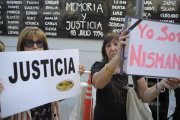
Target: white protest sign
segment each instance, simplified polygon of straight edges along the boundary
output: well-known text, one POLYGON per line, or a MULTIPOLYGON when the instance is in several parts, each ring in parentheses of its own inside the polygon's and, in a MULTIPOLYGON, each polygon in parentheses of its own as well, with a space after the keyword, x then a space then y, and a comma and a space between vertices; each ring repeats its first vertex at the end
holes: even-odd
POLYGON ((58 50, 36 51, 10 52, 6 52, 0 53, 0 77, 3 82, 4 88, 3 92, 1 94, 1 116, 4 117, 12 115, 44 104, 63 99, 79 94, 81 89, 80 85, 79 64, 79 52, 76 48, 71 50, 58 50), (66 87, 70 84, 70 88, 66 87))
MULTIPOLYGON (((137 27, 130 32, 130 37, 128 49, 127 70, 127 74, 143 75, 148 76, 172 77, 180 77, 180 25, 164 23, 156 22, 145 20, 143 20, 137 27)), ((131 21, 131 25, 137 21, 137 19, 132 19, 131 21)))

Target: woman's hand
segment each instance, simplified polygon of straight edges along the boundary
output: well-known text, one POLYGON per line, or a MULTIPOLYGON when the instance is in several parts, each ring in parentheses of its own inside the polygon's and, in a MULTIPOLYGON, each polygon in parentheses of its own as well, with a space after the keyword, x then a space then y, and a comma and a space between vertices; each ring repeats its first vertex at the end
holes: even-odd
POLYGON ((120 33, 119 40, 119 46, 118 50, 119 48, 118 52, 120 52, 118 55, 120 55, 120 54, 123 47, 124 46, 128 45, 127 44, 127 38, 131 37, 128 35, 127 34, 128 30, 127 29, 125 30, 120 33))
POLYGON ((165 88, 170 89, 175 89, 179 87, 180 85, 180 78, 163 78, 159 83, 159 88, 157 89, 162 90, 165 88))
POLYGON ((131 36, 127 35, 128 30, 127 29, 123 31, 122 31, 119 36, 119 40, 117 52, 116 57, 117 55, 117 57, 120 61, 119 60, 120 64, 118 65, 122 67, 123 66, 123 62, 122 61, 124 56, 122 55, 126 53, 124 53, 125 49, 125 46, 128 44, 127 39, 128 38, 131 36))
POLYGON ((84 74, 85 68, 85 66, 81 64, 79 66, 79 71, 80 75, 84 74))
POLYGON ((127 38, 131 37, 127 34, 128 30, 126 29, 123 31, 122 31, 119 37, 119 47, 121 48, 125 45, 127 45, 127 40, 126 42, 127 38))

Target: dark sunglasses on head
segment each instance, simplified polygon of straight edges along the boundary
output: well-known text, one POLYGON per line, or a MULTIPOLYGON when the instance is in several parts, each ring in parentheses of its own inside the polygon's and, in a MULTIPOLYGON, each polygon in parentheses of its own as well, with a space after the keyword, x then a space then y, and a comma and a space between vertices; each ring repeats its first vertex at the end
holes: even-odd
POLYGON ((34 46, 34 44, 36 44, 38 48, 43 48, 45 45, 44 41, 40 40, 35 41, 31 40, 24 40, 23 43, 24 46, 30 48, 34 46))

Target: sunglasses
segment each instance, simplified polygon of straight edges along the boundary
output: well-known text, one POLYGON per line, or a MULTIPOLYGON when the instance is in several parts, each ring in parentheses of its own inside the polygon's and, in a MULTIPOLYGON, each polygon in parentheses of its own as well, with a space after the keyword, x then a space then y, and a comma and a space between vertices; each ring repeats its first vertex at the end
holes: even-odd
POLYGON ((34 46, 34 44, 36 44, 38 48, 43 48, 45 45, 44 41, 40 40, 35 41, 31 40, 24 40, 23 43, 24 46, 30 48, 34 46))

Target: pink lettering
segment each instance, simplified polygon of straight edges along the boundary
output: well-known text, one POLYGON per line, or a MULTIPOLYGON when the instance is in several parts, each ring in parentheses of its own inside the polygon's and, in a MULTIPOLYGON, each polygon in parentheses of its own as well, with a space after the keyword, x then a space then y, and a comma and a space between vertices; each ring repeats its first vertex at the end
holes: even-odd
POLYGON ((157 40, 164 41, 168 40, 170 42, 174 42, 176 40, 176 36, 177 34, 178 43, 180 40, 179 41, 180 37, 179 33, 175 34, 177 33, 173 32, 168 33, 168 26, 165 26, 161 28, 161 30, 164 35, 165 36, 161 36, 157 37, 157 40))
POLYGON ((175 40, 175 33, 173 32, 171 32, 168 37, 168 39, 171 43, 172 42, 175 40))
POLYGON ((136 62, 137 66, 140 66, 140 64, 141 60, 140 62, 141 58, 142 46, 143 45, 139 45, 138 50, 138 54, 136 54, 134 46, 135 45, 131 45, 131 49, 130 58, 130 66, 133 66, 133 63, 136 62))
POLYGON ((152 62, 149 62, 149 64, 146 64, 146 68, 153 68, 155 65, 155 61, 153 56, 156 54, 153 52, 152 52, 148 54, 147 59, 152 62))
POLYGON ((158 66, 158 64, 160 64, 160 68, 164 68, 164 54, 161 54, 161 56, 158 54, 156 54, 156 69, 158 66))
POLYGON ((175 54, 173 54, 172 67, 174 70, 176 65, 177 67, 178 65, 178 70, 180 70, 180 56, 178 56, 175 54))
POLYGON ((167 68, 171 69, 171 58, 170 54, 169 54, 166 60, 165 68, 167 68))
POLYGON ((152 39, 154 34, 154 33, 153 29, 149 29, 147 32, 147 37, 148 39, 152 39))
POLYGON ((145 66, 146 58, 145 60, 146 56, 146 52, 143 52, 142 57, 142 61, 141 66, 144 67, 145 66))
MULTIPOLYGON (((169 31, 169 26, 162 26, 161 29, 161 34, 155 39, 161 41, 166 41, 173 42, 177 39, 178 42, 180 42, 180 33, 178 32, 179 33, 173 32, 169 32, 168 29, 169 31)), ((142 25, 143 24, 139 24, 138 26, 140 33, 140 38, 143 39, 146 37, 148 39, 153 39, 155 32, 156 31, 152 28, 150 28, 149 29, 148 24, 142 25)))
POLYGON ((140 38, 143 38, 145 28, 149 25, 146 24, 143 28, 140 23, 138 26, 138 27, 140 30, 140 38))
POLYGON ((180 56, 178 56, 175 54, 169 54, 165 55, 164 53, 162 54, 157 53, 153 52, 149 52, 143 51, 143 46, 141 45, 140 44, 136 50, 134 45, 131 45, 130 62, 130 66, 136 66, 146 68, 153 68, 170 69, 176 69, 180 70, 180 56))
POLYGON ((165 26, 161 28, 161 30, 164 34, 166 36, 162 37, 160 36, 156 39, 162 41, 168 40, 167 39, 168 36, 166 32, 168 30, 168 26, 165 26))

